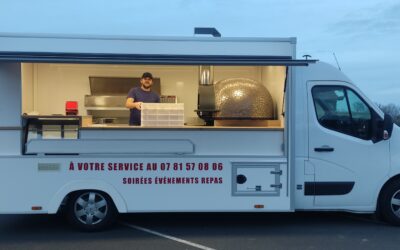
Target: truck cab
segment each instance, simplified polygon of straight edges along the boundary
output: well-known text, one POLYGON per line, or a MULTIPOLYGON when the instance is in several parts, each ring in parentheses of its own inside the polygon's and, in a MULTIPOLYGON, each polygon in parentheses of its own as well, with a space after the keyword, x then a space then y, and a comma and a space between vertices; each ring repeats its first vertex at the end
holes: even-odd
MULTIPOLYGON (((308 67, 296 69, 296 125, 296 193, 298 197, 296 204, 296 209, 333 210, 339 210, 359 212, 366 212, 375 210, 381 201, 383 210, 387 204, 382 200, 387 199, 384 193, 386 188, 396 182, 399 172, 398 163, 394 162, 398 128, 392 121, 391 117, 385 114, 359 90, 353 82, 340 71, 332 66, 322 62, 318 62, 308 67)), ((392 194, 392 211, 398 211, 397 194, 392 194)))

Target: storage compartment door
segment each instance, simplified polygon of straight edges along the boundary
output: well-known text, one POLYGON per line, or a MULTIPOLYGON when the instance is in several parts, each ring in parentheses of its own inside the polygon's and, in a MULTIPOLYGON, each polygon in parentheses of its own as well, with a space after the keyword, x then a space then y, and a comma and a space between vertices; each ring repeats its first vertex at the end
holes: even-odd
POLYGON ((233 196, 279 196, 282 185, 280 180, 282 173, 280 169, 280 164, 252 163, 247 164, 243 163, 233 164, 233 196))

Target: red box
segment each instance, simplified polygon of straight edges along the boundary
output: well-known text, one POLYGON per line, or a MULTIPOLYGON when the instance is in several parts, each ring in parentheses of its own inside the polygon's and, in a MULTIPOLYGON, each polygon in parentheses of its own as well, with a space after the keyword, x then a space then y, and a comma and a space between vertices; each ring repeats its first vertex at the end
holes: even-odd
POLYGON ((65 109, 66 111, 66 115, 78 115, 78 102, 76 101, 66 101, 65 109))

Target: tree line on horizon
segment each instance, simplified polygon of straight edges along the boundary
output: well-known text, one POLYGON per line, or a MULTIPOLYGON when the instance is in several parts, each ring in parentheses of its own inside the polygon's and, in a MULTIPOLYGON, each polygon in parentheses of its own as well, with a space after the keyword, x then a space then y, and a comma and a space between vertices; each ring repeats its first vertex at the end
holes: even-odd
POLYGON ((400 106, 392 103, 384 105, 382 104, 377 104, 380 109, 386 114, 388 114, 391 116, 392 116, 394 123, 400 126, 400 106))

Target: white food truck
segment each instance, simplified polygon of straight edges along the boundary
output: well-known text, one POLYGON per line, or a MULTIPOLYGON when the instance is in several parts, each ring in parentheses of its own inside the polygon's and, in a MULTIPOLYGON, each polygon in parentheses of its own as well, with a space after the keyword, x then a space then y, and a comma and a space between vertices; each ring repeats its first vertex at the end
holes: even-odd
POLYGON ((400 129, 337 68, 319 61, 296 59, 296 38, 151 37, 82 36, 34 34, 0 34, 0 214, 54 214, 64 207, 71 222, 85 230, 98 230, 110 224, 117 213, 154 212, 292 212, 301 210, 344 211, 359 213, 378 213, 388 222, 400 225, 400 129), (128 88, 146 71, 153 73, 162 102, 149 107, 149 112, 141 117, 147 121, 140 126, 129 126, 125 119, 130 111, 124 107, 128 88), (66 112, 65 105, 72 100, 78 112, 66 112), (108 98, 122 100, 109 105, 108 98))

